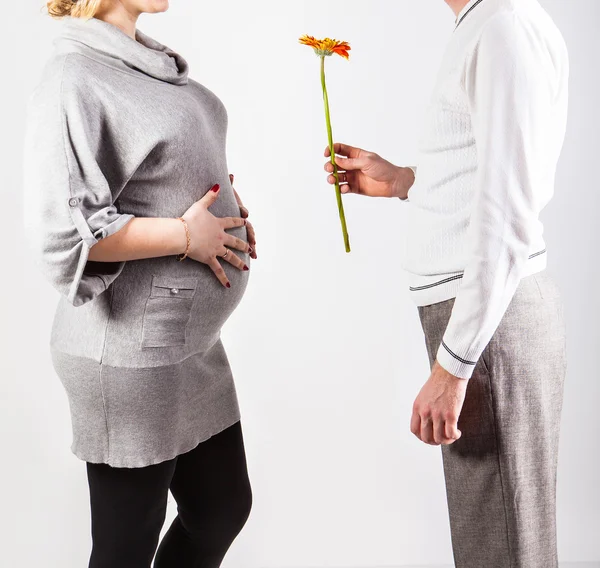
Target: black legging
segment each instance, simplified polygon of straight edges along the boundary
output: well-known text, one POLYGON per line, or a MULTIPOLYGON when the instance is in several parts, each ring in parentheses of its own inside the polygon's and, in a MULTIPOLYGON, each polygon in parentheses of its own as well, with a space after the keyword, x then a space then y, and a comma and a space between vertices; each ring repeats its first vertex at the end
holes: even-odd
POLYGON ((156 552, 154 568, 218 568, 231 544, 247 521, 252 503, 252 496, 247 470, 241 426, 239 422, 191 450, 171 460, 142 468, 114 468, 106 464, 87 464, 92 518, 92 533, 93 545, 89 568, 149 568, 156 550, 161 529, 164 523, 169 488, 175 498, 178 513, 156 552))

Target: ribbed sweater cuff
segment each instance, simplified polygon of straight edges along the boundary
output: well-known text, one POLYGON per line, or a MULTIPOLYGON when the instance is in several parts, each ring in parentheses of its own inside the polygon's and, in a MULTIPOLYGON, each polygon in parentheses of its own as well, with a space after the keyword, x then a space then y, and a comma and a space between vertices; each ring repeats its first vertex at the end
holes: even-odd
POLYGON ((453 375, 462 379, 470 379, 474 371, 477 362, 480 356, 480 353, 468 348, 461 348, 455 338, 448 340, 444 337, 439 347, 437 354, 437 361, 444 369, 453 375))

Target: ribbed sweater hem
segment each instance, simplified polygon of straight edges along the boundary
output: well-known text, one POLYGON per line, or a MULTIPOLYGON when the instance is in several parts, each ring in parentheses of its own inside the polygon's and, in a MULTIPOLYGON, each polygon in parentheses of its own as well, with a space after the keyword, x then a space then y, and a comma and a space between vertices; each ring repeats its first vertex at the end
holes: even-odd
MULTIPOLYGON (((453 272, 431 275, 421 275, 408 272, 408 277, 410 296, 417 306, 425 306, 441 302, 456 297, 460 289, 464 272, 461 270, 453 272)), ((526 264, 522 278, 541 271, 545 269, 547 265, 547 252, 544 250, 531 255, 526 264)))

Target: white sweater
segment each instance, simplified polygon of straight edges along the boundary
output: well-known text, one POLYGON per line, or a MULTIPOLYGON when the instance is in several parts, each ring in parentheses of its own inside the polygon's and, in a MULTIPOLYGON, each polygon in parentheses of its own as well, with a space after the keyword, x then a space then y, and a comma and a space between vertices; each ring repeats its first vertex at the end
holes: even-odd
POLYGON ((437 354, 437 361, 453 375, 466 379, 471 377, 476 363, 498 326, 522 277, 541 271, 546 267, 547 255, 539 214, 553 195, 556 168, 566 129, 568 86, 568 53, 560 32, 537 0, 471 0, 461 12, 444 57, 427 115, 425 129, 421 140, 416 182, 409 192, 410 210, 403 266, 408 271, 411 294, 418 306, 424 306, 456 297, 452 314, 437 354))

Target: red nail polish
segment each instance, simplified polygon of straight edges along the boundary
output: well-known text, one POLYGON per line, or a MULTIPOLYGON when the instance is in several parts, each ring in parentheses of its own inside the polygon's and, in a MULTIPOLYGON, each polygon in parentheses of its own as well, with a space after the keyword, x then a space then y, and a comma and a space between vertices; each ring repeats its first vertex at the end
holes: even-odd
POLYGON ((220 185, 219 184, 215 184, 211 189, 211 191, 216 192, 218 192, 220 188, 220 185))
POLYGON ((243 269, 244 271, 248 271, 249 269, 250 268, 246 265, 244 265, 243 269))
POLYGON ((226 286, 227 288, 231 288, 231 284, 228 282, 227 281, 226 286))

